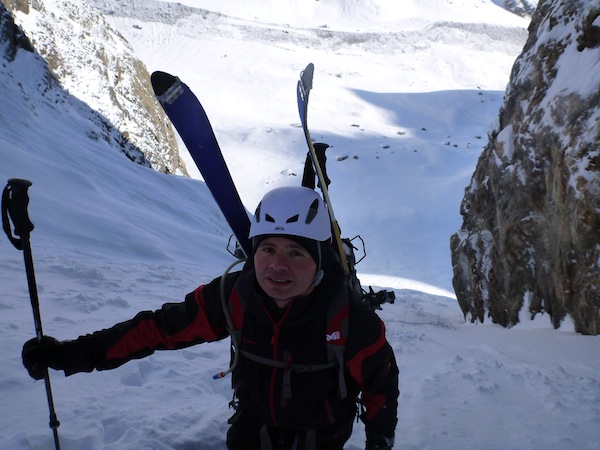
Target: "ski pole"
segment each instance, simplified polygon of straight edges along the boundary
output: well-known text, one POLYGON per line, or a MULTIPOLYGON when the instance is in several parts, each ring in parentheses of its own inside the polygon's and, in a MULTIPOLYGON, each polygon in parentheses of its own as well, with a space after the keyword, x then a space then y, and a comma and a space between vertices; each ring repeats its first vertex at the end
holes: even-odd
MULTIPOLYGON (((27 209, 29 204, 28 189, 32 184, 30 181, 22 179, 9 179, 7 184, 3 191, 1 208, 3 228, 12 244, 19 250, 23 251, 28 284, 35 325, 37 339, 39 343, 43 336, 42 324, 30 242, 30 233, 35 228, 29 218, 27 209), (11 231, 11 218, 14 229, 14 237, 11 231)), ((60 423, 55 412, 49 374, 47 370, 44 378, 50 416, 50 427, 53 432, 56 450, 60 450, 58 431, 60 423)))

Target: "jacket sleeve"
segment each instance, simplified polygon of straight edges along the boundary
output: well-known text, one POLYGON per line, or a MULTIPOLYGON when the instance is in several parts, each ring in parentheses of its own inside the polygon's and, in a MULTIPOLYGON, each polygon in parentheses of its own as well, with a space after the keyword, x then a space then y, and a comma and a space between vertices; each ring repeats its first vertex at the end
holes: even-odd
MULTIPOLYGON (((200 343, 219 340, 228 336, 219 291, 221 277, 206 285, 201 286, 186 296, 182 303, 167 303, 155 311, 142 311, 130 320, 114 325, 113 327, 82 336, 72 341, 65 341, 65 372, 66 376, 79 372, 113 369, 133 359, 138 359, 151 355, 156 350, 166 350, 179 349, 200 343)), ((237 278, 237 273, 228 275, 233 278, 237 278)))
POLYGON ((373 311, 363 309, 359 306, 350 316, 349 337, 357 336, 355 344, 349 341, 347 365, 348 370, 362 392, 361 401, 364 411, 361 418, 364 423, 367 435, 380 435, 392 443, 397 421, 398 391, 398 369, 394 353, 385 336, 385 325, 373 311))

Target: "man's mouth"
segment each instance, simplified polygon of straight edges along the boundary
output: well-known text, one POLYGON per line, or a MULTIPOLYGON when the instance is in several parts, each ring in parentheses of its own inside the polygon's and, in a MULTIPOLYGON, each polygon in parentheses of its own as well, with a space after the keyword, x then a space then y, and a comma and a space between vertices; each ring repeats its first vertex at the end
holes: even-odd
POLYGON ((291 282, 287 279, 281 279, 273 278, 269 277, 268 279, 273 282, 279 284, 285 284, 291 282))

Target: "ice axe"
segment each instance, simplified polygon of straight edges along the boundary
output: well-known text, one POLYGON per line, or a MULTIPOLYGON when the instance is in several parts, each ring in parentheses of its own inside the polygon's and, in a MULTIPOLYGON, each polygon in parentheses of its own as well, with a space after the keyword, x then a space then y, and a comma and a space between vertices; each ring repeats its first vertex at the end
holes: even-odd
MULTIPOLYGON (((23 251, 29 291, 34 318, 37 340, 41 341, 43 334, 35 274, 30 243, 30 233, 35 228, 29 218, 27 209, 29 203, 28 188, 33 184, 26 179, 9 179, 3 191, 1 204, 3 228, 12 244, 19 250, 23 251), (11 229, 11 220, 14 227, 14 236, 11 229)), ((47 369, 44 378, 50 415, 50 427, 53 432, 56 450, 60 450, 60 446, 58 434, 58 428, 60 424, 56 416, 52 394, 51 385, 47 369)))

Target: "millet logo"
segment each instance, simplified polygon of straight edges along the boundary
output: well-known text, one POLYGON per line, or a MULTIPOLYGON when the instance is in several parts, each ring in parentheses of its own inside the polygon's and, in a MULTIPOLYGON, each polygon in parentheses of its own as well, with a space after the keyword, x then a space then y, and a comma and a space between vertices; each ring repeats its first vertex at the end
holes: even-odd
POLYGON ((326 338, 327 342, 338 340, 342 339, 341 338, 341 334, 340 331, 336 331, 330 334, 326 334, 326 338))

